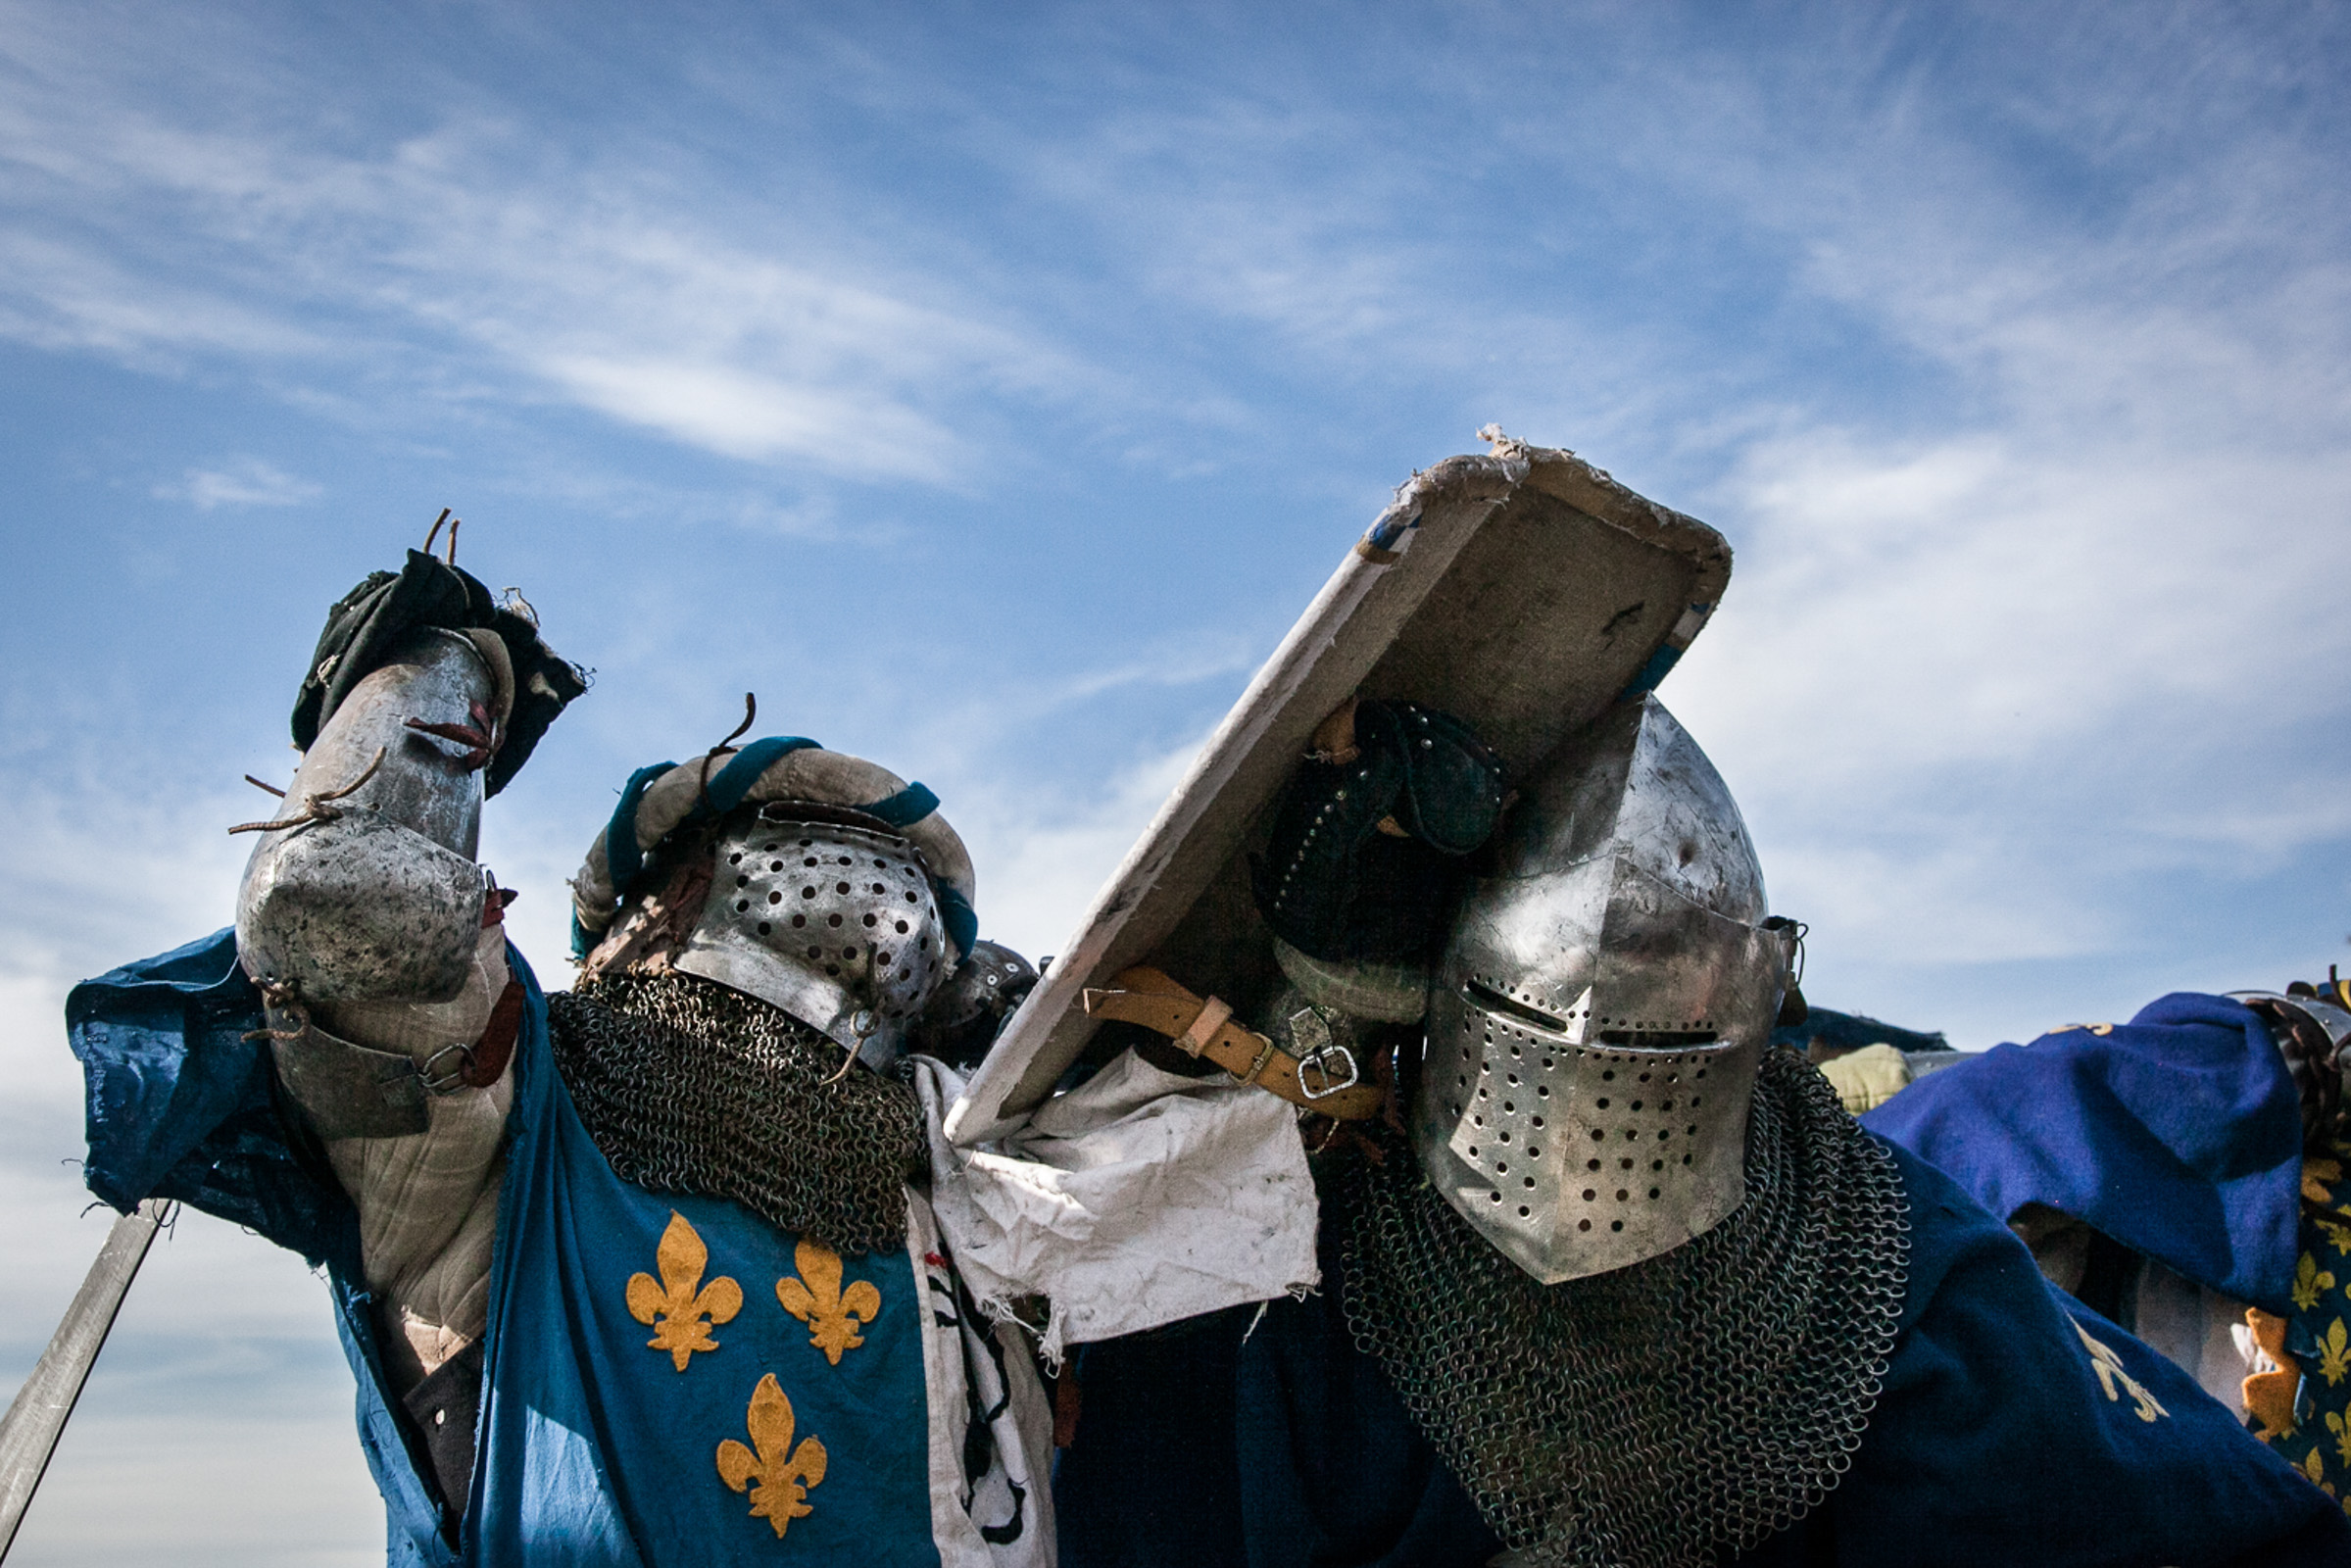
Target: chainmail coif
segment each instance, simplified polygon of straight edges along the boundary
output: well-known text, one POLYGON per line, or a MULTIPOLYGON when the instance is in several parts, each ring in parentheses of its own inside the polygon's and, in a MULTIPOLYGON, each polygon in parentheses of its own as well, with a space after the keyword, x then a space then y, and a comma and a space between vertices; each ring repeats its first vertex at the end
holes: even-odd
POLYGON ((1846 1470, 1877 1399, 1905 1297, 1909 1248, 1906 1200, 1893 1159, 1844 1112, 1827 1080, 1789 1053, 1770 1050, 1759 1072, 1748 1136, 1745 1201, 1727 1221, 1668 1253, 1611 1273, 1544 1287, 1481 1239, 1429 1184, 1399 1139, 1380 1164, 1354 1156, 1340 1171, 1334 1197, 1343 1207, 1346 1315, 1359 1348, 1378 1359, 1419 1426, 1476 1501, 1490 1526, 1529 1563, 1682 1568, 1753 1546, 1817 1507, 1846 1470))
POLYGON ((906 1232, 906 1182, 927 1169, 927 1145, 918 1103, 909 1086, 857 1067, 828 1085, 843 1060, 843 1048, 771 1004, 696 976, 672 972, 609 974, 548 999, 554 1057, 581 1120, 617 1175, 650 1190, 731 1199, 785 1232, 812 1236, 844 1254, 903 1249, 906 1232))

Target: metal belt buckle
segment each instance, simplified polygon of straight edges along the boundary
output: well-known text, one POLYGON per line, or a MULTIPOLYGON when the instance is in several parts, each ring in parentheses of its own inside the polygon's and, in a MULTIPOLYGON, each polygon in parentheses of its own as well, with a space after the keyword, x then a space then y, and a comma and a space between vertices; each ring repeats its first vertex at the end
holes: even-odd
POLYGON ((1355 1086, 1359 1080, 1358 1068, 1350 1050, 1333 1042, 1328 1021, 1311 1005, 1295 1011, 1289 1019, 1292 1041, 1298 1056, 1298 1078, 1300 1091, 1308 1102, 1319 1101, 1355 1086), (1334 1082, 1328 1059, 1335 1054, 1345 1062, 1345 1081, 1334 1082), (1310 1066, 1324 1087, 1309 1087, 1305 1073, 1310 1066))
POLYGON ((466 1086, 465 1075, 473 1069, 474 1059, 471 1046, 465 1044, 452 1044, 433 1054, 418 1067, 418 1074, 425 1090, 437 1096, 448 1096, 466 1086), (454 1067, 444 1067, 440 1064, 454 1053, 458 1060, 454 1067))
POLYGON ((1319 1101, 1355 1086, 1359 1080, 1358 1068, 1350 1051, 1347 1047, 1334 1044, 1323 1047, 1308 1057, 1299 1059, 1298 1080, 1300 1091, 1308 1102, 1319 1101), (1335 1055, 1341 1058, 1345 1065, 1345 1079, 1334 1082, 1328 1061, 1335 1055), (1306 1074, 1311 1067, 1324 1086, 1318 1090, 1308 1084, 1306 1074))

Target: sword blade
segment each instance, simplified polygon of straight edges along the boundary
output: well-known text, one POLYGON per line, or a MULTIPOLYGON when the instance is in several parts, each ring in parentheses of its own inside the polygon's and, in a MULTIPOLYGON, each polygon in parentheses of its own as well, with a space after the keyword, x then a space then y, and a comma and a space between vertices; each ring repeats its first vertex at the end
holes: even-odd
POLYGON ((149 1199, 132 1213, 118 1219, 44 1352, 0 1422, 0 1561, 4 1559, 92 1367, 160 1225, 169 1218, 172 1203, 149 1199))

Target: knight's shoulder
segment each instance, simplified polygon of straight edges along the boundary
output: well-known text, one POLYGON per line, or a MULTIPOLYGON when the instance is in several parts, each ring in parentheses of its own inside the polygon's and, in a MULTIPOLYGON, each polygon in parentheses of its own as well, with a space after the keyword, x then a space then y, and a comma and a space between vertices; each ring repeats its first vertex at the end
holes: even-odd
POLYGON ((1916 1520, 1941 1519, 1968 1547, 1967 1561, 2005 1560, 2054 1564, 2207 1560, 2291 1537, 2338 1505, 2309 1485, 2183 1372, 2133 1337, 2049 1287, 2021 1241, 1945 1174, 1912 1152, 1892 1146, 1909 1203, 1911 1252, 1904 1314, 1861 1449, 1837 1495, 1837 1544, 1853 1560, 1942 1561, 1919 1554, 1916 1520))

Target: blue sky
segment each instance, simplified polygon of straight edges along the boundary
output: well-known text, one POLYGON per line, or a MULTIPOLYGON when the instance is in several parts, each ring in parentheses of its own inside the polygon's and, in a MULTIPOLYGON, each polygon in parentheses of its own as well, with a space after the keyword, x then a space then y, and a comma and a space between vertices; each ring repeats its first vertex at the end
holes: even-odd
MULTIPOLYGON (((2351 956, 2351 799, 2345 795, 2351 477, 2351 17, 2321 6, 577 6, 0 5, 0 453, 10 567, 0 578, 0 775, 18 822, 0 883, 2 1363, 27 1368, 104 1226, 77 1213, 78 1090, 56 1019, 72 980, 223 924, 257 796, 237 775, 285 776, 285 709, 327 602, 458 509, 463 564, 534 600, 553 644, 599 675, 485 826, 526 951, 560 980, 563 882, 632 765, 708 747, 759 691, 764 730, 808 734, 930 782, 976 851, 983 923, 1032 954, 1052 951, 1206 732, 1393 487, 1489 423, 1578 452, 1731 536, 1739 561, 1723 612, 1664 691, 1747 808, 1778 907, 1810 920, 1813 996, 1981 1045, 2131 1009, 2167 989, 2275 984, 2351 956)), ((253 1240, 195 1217, 157 1251, 18 1549, 22 1562, 360 1562, 379 1542, 319 1295, 253 1240)))

